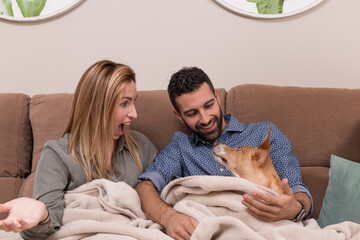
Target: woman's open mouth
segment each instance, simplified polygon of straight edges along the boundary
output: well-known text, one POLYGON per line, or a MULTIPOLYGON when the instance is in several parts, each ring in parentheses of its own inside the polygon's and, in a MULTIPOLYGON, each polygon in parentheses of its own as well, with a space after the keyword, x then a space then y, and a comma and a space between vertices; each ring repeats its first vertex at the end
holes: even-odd
POLYGON ((125 124, 121 124, 117 126, 119 127, 118 128, 114 130, 114 139, 117 139, 124 134, 125 130, 125 124))

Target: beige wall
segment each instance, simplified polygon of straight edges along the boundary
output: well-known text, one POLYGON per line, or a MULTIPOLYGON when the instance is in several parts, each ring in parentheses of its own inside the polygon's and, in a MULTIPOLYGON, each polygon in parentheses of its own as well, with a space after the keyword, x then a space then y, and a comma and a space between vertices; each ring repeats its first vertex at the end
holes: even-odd
POLYGON ((210 0, 86 0, 81 5, 66 14, 54 19, 37 23, 23 24, 0 21, 0 41, 1 45, 0 72, 0 92, 22 92, 32 95, 40 93, 73 92, 83 71, 94 62, 105 58, 125 63, 133 67, 138 75, 138 90, 166 89, 169 76, 181 67, 195 65, 204 69, 212 79, 216 87, 223 87, 227 90, 236 84, 255 83, 317 87, 335 87, 360 88, 360 66, 359 62, 360 48, 360 0, 326 0, 315 8, 299 15, 277 20, 260 20, 243 17, 230 12, 210 0))

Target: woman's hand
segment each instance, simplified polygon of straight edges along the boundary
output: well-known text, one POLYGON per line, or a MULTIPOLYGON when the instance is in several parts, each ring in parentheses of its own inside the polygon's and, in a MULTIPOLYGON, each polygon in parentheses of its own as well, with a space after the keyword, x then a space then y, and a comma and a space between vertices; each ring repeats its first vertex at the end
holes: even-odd
POLYGON ((40 201, 30 198, 22 197, 24 198, 19 198, 15 199, 3 204, 0 204, 0 213, 8 212, 9 214, 7 218, 3 220, 0 220, 0 230, 3 230, 7 232, 11 231, 14 232, 19 232, 23 230, 31 228, 35 226, 40 222, 44 220, 48 221, 47 217, 48 213, 45 204, 40 201))

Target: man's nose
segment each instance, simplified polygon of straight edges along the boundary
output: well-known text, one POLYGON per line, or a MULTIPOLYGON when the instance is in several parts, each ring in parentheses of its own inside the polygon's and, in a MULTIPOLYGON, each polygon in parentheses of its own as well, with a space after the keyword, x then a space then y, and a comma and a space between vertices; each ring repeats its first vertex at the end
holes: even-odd
POLYGON ((203 124, 208 124, 211 119, 210 113, 209 115, 206 111, 200 111, 200 123, 203 124))

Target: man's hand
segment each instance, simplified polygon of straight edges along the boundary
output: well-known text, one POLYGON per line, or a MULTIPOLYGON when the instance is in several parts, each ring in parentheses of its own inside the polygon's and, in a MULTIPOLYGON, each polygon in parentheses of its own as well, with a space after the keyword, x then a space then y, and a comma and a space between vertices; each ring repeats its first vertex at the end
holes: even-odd
MULTIPOLYGON (((293 192, 289 185, 287 179, 283 179, 282 182, 283 193, 279 196, 270 196, 263 193, 253 192, 251 196, 247 194, 244 195, 242 203, 247 207, 246 211, 251 215, 256 218, 268 222, 272 222, 277 220, 288 219, 292 220, 300 212, 301 208, 301 204, 297 201, 293 192)), ((304 193, 300 193, 302 197, 302 202, 305 206, 308 214, 310 207, 310 199, 306 196, 304 200, 304 193)))
POLYGON ((3 220, 0 220, 0 230, 3 230, 7 232, 11 231, 14 232, 19 232, 23 230, 31 228, 37 225, 38 223, 46 218, 48 213, 45 205, 41 202, 31 198, 27 198, 18 198, 3 204, 0 204, 0 212, 8 212, 9 214, 7 218, 3 220))
POLYGON ((164 226, 166 230, 167 235, 177 240, 189 240, 191 236, 198 224, 198 223, 195 219, 183 214, 177 212, 173 212, 167 216, 166 224, 164 226))
POLYGON ((196 227, 199 224, 196 220, 184 214, 179 213, 162 201, 153 184, 149 180, 145 180, 136 185, 136 191, 138 192, 141 202, 142 208, 146 216, 151 220, 164 226, 168 235, 173 238, 177 240, 189 240, 196 227))

